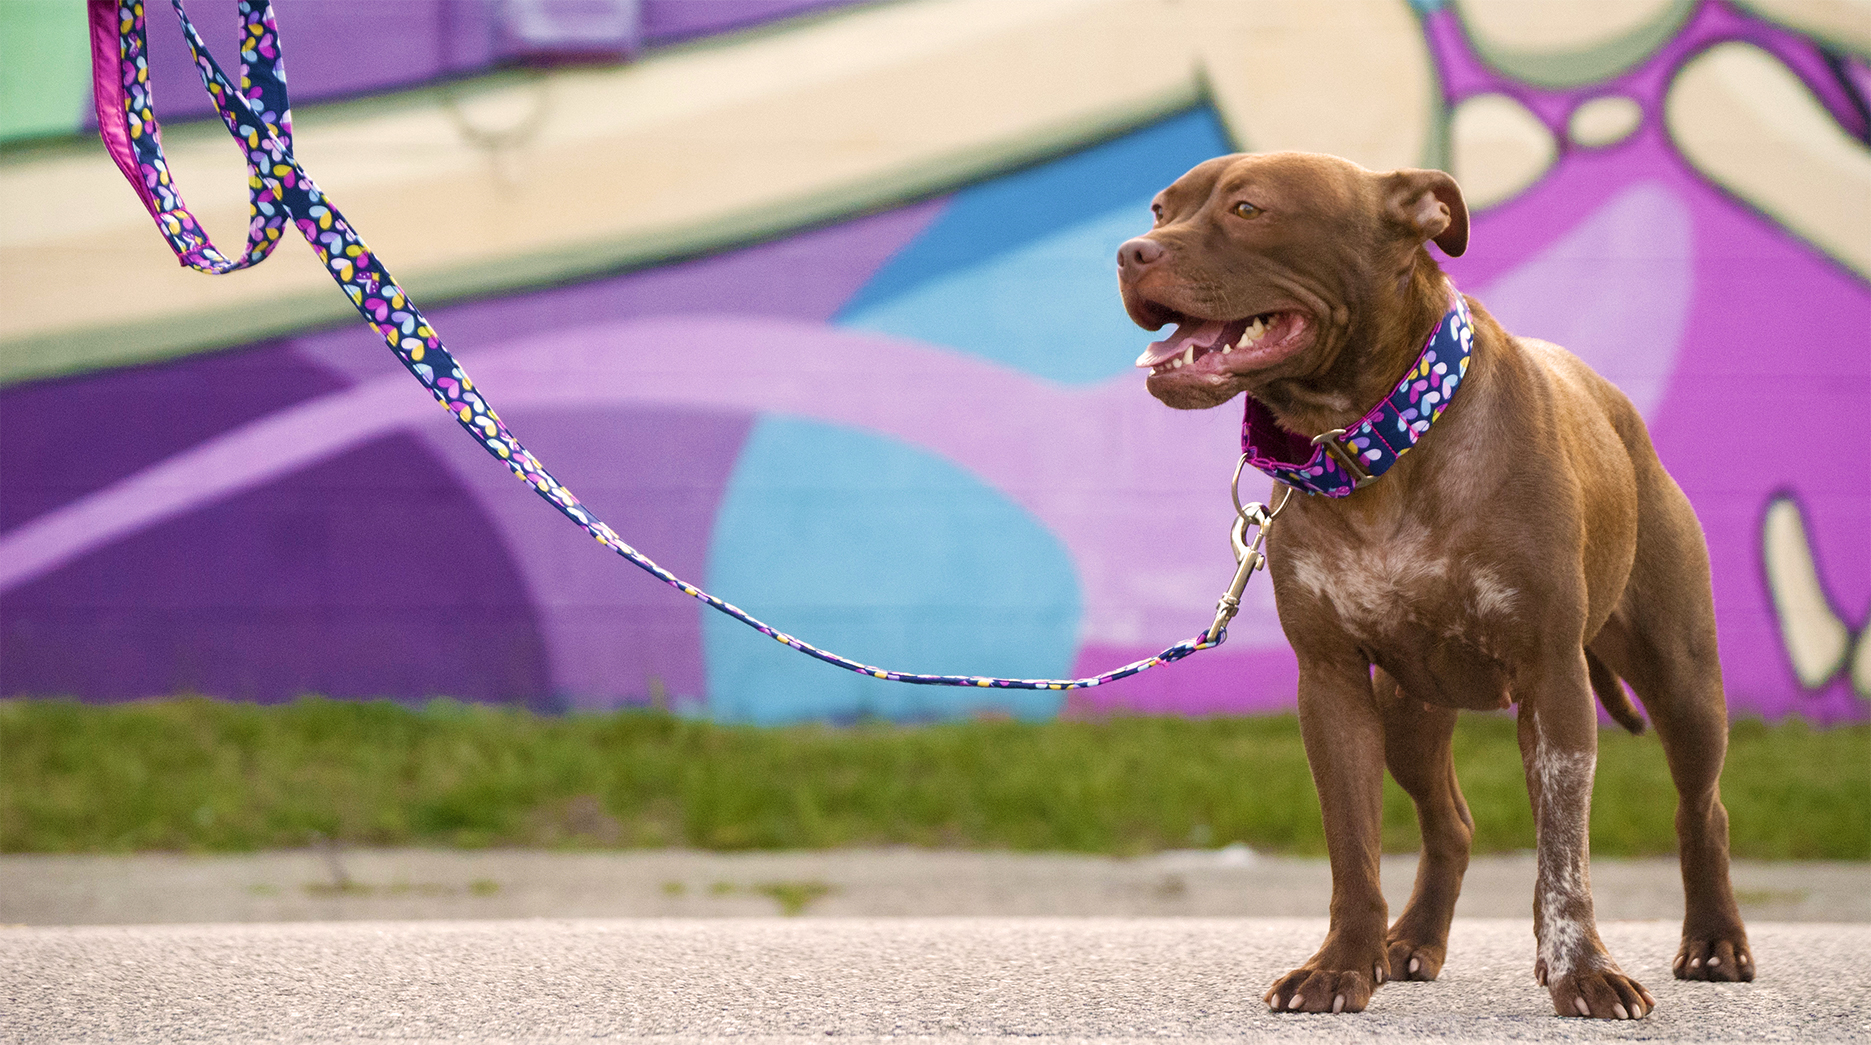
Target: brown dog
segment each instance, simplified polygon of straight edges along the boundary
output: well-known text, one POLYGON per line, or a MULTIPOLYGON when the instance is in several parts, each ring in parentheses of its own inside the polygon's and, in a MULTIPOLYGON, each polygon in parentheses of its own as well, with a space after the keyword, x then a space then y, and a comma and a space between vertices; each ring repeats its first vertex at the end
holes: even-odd
MULTIPOLYGON (((1674 972, 1679 979, 1751 980, 1755 969, 1728 876, 1728 821, 1717 790, 1728 730, 1704 540, 1688 501, 1659 463, 1640 415, 1617 389, 1559 347, 1508 334, 1472 299, 1473 340, 1467 373, 1441 416, 1387 472, 1340 499, 1296 492, 1267 537, 1279 619, 1299 659, 1298 715, 1325 822, 1333 880, 1329 935, 1316 954, 1265 994, 1274 1010, 1357 1012, 1386 978, 1435 979, 1469 854, 1474 824, 1455 779, 1450 744, 1456 709, 1518 708, 1518 733, 1538 836, 1535 974, 1560 1014, 1636 1019, 1656 1001, 1609 956, 1595 930, 1586 841, 1598 730, 1592 692, 1634 733, 1644 726, 1618 679, 1628 680, 1657 726, 1679 798, 1676 820, 1687 913, 1674 972), (1424 840, 1414 894, 1391 926, 1378 878, 1383 765, 1414 800, 1424 840)), ((1214 407, 1245 391, 1285 429, 1307 439, 1352 425, 1397 385, 1450 305, 1448 286, 1426 243, 1458 256, 1467 246, 1468 214, 1455 180, 1438 171, 1373 172, 1331 156, 1282 153, 1220 157, 1197 166, 1155 198, 1155 228, 1119 249, 1120 284, 1128 314, 1146 330, 1176 322, 1180 331, 1144 360, 1151 394, 1180 410, 1214 407)))

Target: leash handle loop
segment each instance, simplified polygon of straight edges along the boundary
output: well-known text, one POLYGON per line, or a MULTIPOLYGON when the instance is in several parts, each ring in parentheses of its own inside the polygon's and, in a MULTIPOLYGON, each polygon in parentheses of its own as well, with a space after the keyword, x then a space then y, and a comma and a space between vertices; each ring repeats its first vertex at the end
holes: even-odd
POLYGON ((889 671, 842 657, 774 629, 744 611, 680 579, 629 545, 592 513, 513 436, 419 310, 295 158, 280 39, 269 0, 241 0, 240 86, 231 84, 188 19, 181 0, 171 0, 202 80, 227 128, 243 151, 249 170, 251 216, 245 252, 233 258, 221 254, 188 209, 165 164, 149 86, 144 0, 88 0, 100 136, 183 265, 216 276, 260 263, 275 249, 289 221, 306 238, 328 273, 399 360, 473 438, 546 501, 606 547, 659 580, 787 646, 832 665, 880 679, 922 685, 1072 691, 1106 684, 1219 645, 1225 637, 1225 621, 1152 657, 1095 676, 1073 679, 1012 679, 889 671))

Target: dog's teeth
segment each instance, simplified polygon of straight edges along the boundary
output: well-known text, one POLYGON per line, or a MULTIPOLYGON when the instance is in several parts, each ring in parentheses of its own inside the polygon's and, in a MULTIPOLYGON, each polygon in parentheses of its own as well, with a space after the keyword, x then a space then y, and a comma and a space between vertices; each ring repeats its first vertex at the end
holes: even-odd
POLYGON ((1195 357, 1195 345, 1190 345, 1186 347, 1181 361, 1184 366, 1193 362, 1195 357))

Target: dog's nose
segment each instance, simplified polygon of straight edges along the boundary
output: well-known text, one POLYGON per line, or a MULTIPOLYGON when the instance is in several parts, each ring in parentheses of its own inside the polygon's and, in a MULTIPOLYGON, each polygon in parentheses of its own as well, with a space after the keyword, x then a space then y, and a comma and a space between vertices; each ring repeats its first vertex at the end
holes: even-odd
POLYGON ((1121 271, 1130 272, 1140 271, 1160 259, 1166 252, 1162 244, 1148 237, 1138 237, 1127 241, 1118 249, 1118 263, 1121 271))

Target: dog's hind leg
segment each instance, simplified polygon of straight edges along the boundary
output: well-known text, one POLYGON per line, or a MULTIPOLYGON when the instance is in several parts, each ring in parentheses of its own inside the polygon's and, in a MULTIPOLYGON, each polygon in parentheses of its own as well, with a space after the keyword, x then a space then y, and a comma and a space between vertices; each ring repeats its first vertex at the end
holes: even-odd
POLYGON ((1391 973, 1397 979, 1434 980, 1445 962, 1449 928, 1469 861, 1474 825, 1454 772, 1452 738, 1457 711, 1410 698, 1381 668, 1375 672, 1374 689, 1384 728, 1385 761, 1393 777, 1415 803, 1422 841, 1414 887, 1407 906, 1387 932, 1386 942, 1391 973))
POLYGON ((1682 945, 1672 966, 1676 978, 1743 982, 1754 978, 1755 966, 1729 878, 1728 816, 1719 795, 1719 778, 1725 756, 1728 726, 1706 555, 1700 531, 1685 499, 1672 482, 1646 499, 1640 519, 1639 554, 1619 608, 1591 644, 1591 650, 1630 685, 1644 705, 1659 736, 1679 798, 1675 820, 1686 903, 1682 945))

